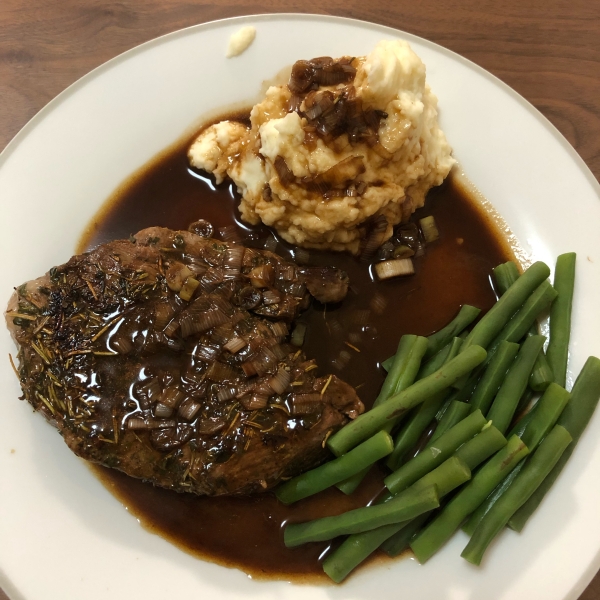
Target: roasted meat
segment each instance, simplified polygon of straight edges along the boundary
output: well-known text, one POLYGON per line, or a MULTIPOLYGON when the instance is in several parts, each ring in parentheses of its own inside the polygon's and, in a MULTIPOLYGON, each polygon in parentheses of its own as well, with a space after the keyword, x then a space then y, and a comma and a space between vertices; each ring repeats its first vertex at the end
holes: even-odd
POLYGON ((317 376, 317 365, 289 342, 289 333, 298 314, 310 304, 311 296, 326 302, 340 302, 347 292, 347 277, 339 270, 302 268, 269 252, 203 237, 190 232, 151 227, 129 239, 107 243, 86 254, 78 255, 38 279, 19 286, 10 301, 5 318, 18 347, 18 372, 24 398, 59 430, 69 447, 80 456, 166 488, 209 495, 246 494, 264 490, 321 462, 327 454, 323 444, 330 434, 364 409, 353 388, 334 376, 317 376))

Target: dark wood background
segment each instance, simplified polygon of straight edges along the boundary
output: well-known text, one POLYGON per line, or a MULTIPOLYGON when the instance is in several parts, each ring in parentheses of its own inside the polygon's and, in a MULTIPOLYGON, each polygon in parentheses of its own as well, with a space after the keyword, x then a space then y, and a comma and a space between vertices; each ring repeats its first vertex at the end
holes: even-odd
MULTIPOLYGON (((561 131, 582 157, 596 177, 600 180, 600 0, 351 0, 224 0, 214 4, 199 0, 124 0, 120 2, 99 0, 0 0, 0 148, 4 148, 25 123, 49 101, 73 82, 100 64, 145 41, 186 26, 232 16, 273 12, 295 12, 328 14, 356 18, 392 26, 426 38, 459 53, 495 74, 531 102, 561 131)), ((583 594, 580 600, 600 600, 600 573, 583 594)), ((7 598, 0 590, 0 600, 7 598)))

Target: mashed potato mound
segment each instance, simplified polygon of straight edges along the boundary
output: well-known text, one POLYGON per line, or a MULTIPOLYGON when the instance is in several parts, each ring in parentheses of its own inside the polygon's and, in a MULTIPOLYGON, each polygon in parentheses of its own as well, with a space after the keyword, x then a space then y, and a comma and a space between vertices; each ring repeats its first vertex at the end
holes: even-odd
POLYGON ((386 239, 392 235, 393 226, 408 219, 414 210, 422 206, 429 188, 442 183, 454 164, 450 147, 437 122, 437 99, 425 82, 425 66, 406 41, 381 41, 367 57, 302 61, 295 63, 289 85, 269 87, 264 100, 252 108, 249 128, 238 122, 224 121, 206 128, 189 148, 188 157, 193 166, 213 173, 219 183, 227 176, 233 180, 242 196, 240 209, 243 219, 252 224, 262 223, 274 228, 287 242, 306 247, 359 253, 372 223, 385 217, 387 224, 386 239))

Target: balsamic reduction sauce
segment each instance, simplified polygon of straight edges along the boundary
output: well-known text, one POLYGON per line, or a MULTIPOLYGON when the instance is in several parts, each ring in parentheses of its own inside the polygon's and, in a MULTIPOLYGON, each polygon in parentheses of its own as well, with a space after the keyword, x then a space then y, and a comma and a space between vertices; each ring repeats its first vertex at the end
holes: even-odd
MULTIPOLYGON (((367 407, 373 402, 383 381, 384 372, 378 364, 393 353, 402 334, 428 335, 446 324, 466 302, 487 311, 496 299, 488 279, 494 266, 513 257, 490 216, 451 178, 428 194, 426 205, 413 218, 434 215, 441 239, 427 246, 425 255, 415 260, 415 276, 375 282, 369 267, 348 254, 310 251, 310 265, 333 265, 349 273, 352 288, 341 306, 312 306, 300 319, 308 325, 304 348, 308 357, 317 359, 321 374, 335 373, 354 386, 367 407), (353 333, 353 349, 347 343, 349 333, 353 333), (374 296, 379 310, 371 310, 374 296)), ((374 469, 350 498, 333 488, 286 508, 270 493, 249 497, 199 497, 160 489, 110 469, 95 466, 94 470, 105 484, 148 529, 201 558, 243 570, 255 578, 328 581, 321 569, 319 559, 329 544, 311 544, 288 550, 283 545, 282 524, 291 521, 303 521, 339 513, 364 505, 382 490, 382 473, 374 469)), ((216 229, 235 224, 249 244, 260 246, 270 233, 265 227, 252 227, 242 223, 237 207, 239 200, 230 182, 216 186, 210 177, 189 167, 186 155, 189 139, 155 159, 119 189, 89 225, 80 242, 78 252, 110 240, 124 238, 150 225, 186 230, 190 223, 201 218, 210 221, 216 229)), ((290 246, 280 241, 277 252, 291 259, 290 246)))

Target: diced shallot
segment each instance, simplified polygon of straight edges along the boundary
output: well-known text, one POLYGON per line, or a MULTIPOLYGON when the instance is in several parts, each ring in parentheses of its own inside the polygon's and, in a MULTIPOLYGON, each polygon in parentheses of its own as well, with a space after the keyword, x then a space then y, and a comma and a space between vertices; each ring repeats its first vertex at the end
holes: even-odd
POLYGON ((281 294, 277 290, 269 289, 263 292, 263 304, 265 305, 278 304, 281 300, 281 294))
POLYGON ((381 262, 375 264, 375 270, 377 275, 380 280, 384 280, 398 276, 414 275, 414 268, 412 260, 409 257, 404 259, 394 259, 381 262))
POLYGON ((223 267, 227 270, 239 273, 241 269, 243 263, 243 259, 245 248, 242 246, 234 246, 229 248, 225 251, 223 267))
POLYGON ((227 420, 223 417, 212 417, 199 421, 196 427, 199 434, 202 435, 211 435, 223 429, 227 425, 227 420))
POLYGON ((279 395, 283 394, 289 385, 291 380, 291 376, 289 372, 283 368, 279 368, 277 374, 269 380, 269 385, 274 392, 279 395))
POLYGON ((181 329, 181 334, 184 338, 193 334, 202 333, 211 329, 228 321, 228 317, 219 309, 213 309, 198 314, 192 313, 186 313, 180 317, 179 321, 181 329))
POLYGON ((238 391, 238 387, 234 385, 230 384, 222 387, 217 391, 216 396, 218 401, 223 402, 229 400, 237 395, 238 391))
POLYGON ((178 387, 172 386, 174 387, 169 387, 164 391, 162 396, 159 402, 165 405, 172 409, 178 408, 177 407, 185 395, 183 393, 178 387))
POLYGON ((270 323, 270 327, 273 333, 277 338, 282 339, 286 337, 288 333, 288 327, 286 323, 282 321, 277 321, 273 323, 270 323))
POLYGON ((388 226, 387 218, 383 214, 379 214, 375 219, 360 258, 363 262, 371 260, 377 250, 381 245, 384 242, 388 226))
POLYGON ((222 240, 229 243, 241 243, 241 238, 238 230, 235 225, 231 225, 225 227, 219 228, 218 232, 222 240))
POLYGON ((179 292, 179 296, 185 301, 190 301, 199 285, 199 281, 196 279, 190 276, 185 281, 180 291, 179 292))
POLYGON ((264 264, 256 267, 251 270, 248 276, 253 286, 259 288, 270 287, 273 283, 275 275, 275 271, 272 265, 268 264, 264 264))
POLYGON ((184 284, 185 280, 193 274, 191 270, 186 266, 179 263, 176 263, 167 269, 165 276, 168 287, 175 292, 179 292, 184 284))
POLYGON ((243 338, 238 337, 233 337, 224 345, 224 349, 225 349, 234 355, 236 353, 248 344, 243 338))
POLYGON ((168 418, 172 416, 173 410, 172 408, 160 402, 155 405, 154 413, 157 418, 168 418))
POLYGON ((306 394, 294 394, 291 398, 291 415, 307 415, 319 413, 322 409, 323 399, 319 393, 310 393, 306 394))
POLYGON ((201 404, 192 398, 188 396, 180 405, 178 411, 178 415, 187 421, 191 421, 197 413, 201 407, 201 404))
POLYGON ((206 378, 212 381, 217 382, 236 378, 236 371, 230 366, 220 362, 215 362, 211 364, 206 373, 206 378))
POLYGON ((293 346, 300 347, 303 345, 307 328, 306 324, 298 322, 296 325, 291 335, 291 342, 293 346))
POLYGON ((439 237, 439 232, 435 220, 433 216, 428 216, 419 220, 422 232, 426 242, 430 243, 437 240, 439 237))
POLYGON ((177 422, 174 420, 152 419, 150 418, 146 419, 138 417, 130 417, 127 422, 127 428, 132 430, 157 429, 167 428, 176 426, 177 422))
POLYGON ((265 394, 253 393, 240 398, 240 402, 246 410, 259 410, 265 408, 267 405, 269 396, 265 394))

